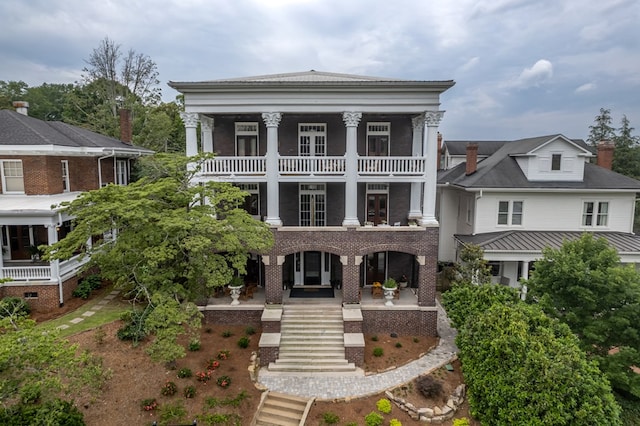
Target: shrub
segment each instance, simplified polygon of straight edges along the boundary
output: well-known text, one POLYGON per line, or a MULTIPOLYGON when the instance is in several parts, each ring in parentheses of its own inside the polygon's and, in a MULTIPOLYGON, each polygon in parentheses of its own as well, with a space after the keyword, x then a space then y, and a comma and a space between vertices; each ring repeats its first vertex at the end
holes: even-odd
POLYGON ((465 417, 462 418, 453 420, 453 426, 468 426, 470 425, 469 420, 465 417))
POLYGON ((148 398, 141 401, 141 409, 145 411, 152 411, 157 409, 158 405, 156 398, 148 398))
POLYGON ((189 342, 189 346, 188 347, 189 351, 199 351, 201 348, 201 343, 198 339, 194 339, 189 342))
POLYGON ((365 416, 365 422, 366 426, 382 426, 384 420, 383 416, 378 413, 374 412, 372 412, 365 416))
POLYGON ((395 347, 398 348, 402 348, 402 343, 400 342, 396 342, 395 347))
POLYGON ((146 319, 148 315, 148 310, 133 310, 125 312, 121 315, 121 319, 125 323, 117 332, 116 334, 119 340, 130 340, 136 343, 142 341, 147 335, 147 330, 145 324, 146 319))
POLYGON ((183 393, 186 398, 194 398, 196 394, 196 390, 194 386, 190 385, 185 387, 183 393))
POLYGON ((98 345, 102 345, 106 336, 106 333, 102 326, 101 326, 96 329, 96 330, 94 334, 94 340, 98 345))
POLYGON ((24 317, 28 316, 30 312, 30 308, 25 300, 21 298, 17 297, 4 297, 0 302, 0 318, 20 316, 24 317))
POLYGON ((186 414, 186 410, 181 402, 177 402, 174 404, 164 404, 160 409, 160 420, 165 424, 171 422, 175 422, 181 420, 186 414))
POLYGON ((379 347, 375 347, 373 350, 373 354, 375 357, 379 357, 383 356, 384 352, 383 348, 379 347))
POLYGON ((223 338, 227 338, 232 336, 233 335, 231 331, 230 330, 227 330, 223 331, 221 335, 222 335, 223 338))
POLYGON ((245 334, 249 336, 254 335, 256 332, 255 328, 251 326, 249 326, 245 328, 245 334))
POLYGON ((86 300, 91 295, 92 291, 101 287, 101 277, 98 275, 89 275, 80 281, 80 282, 76 288, 72 293, 72 297, 79 297, 86 300))
POLYGON ((227 350, 220 350, 217 355, 217 359, 222 360, 226 360, 230 356, 230 352, 227 350))
POLYGON ((421 376, 416 379, 416 385, 419 392, 426 398, 436 398, 442 395, 443 389, 442 383, 430 376, 421 376))
POLYGON ((186 368, 182 368, 178 371, 177 376, 179 378, 187 378, 192 377, 192 370, 188 368, 184 367, 186 368))
POLYGON ((378 336, 376 335, 375 335, 371 337, 371 340, 375 342, 379 341, 378 340, 378 336))
POLYGON ((75 405, 68 401, 56 399, 43 404, 31 405, 18 404, 13 406, 0 408, 0 424, 9 425, 54 425, 77 426, 84 426, 83 414, 78 409, 75 405))
POLYGON ((392 408, 391 402, 387 399, 385 398, 381 398, 383 399, 378 400, 376 404, 376 408, 381 412, 385 414, 389 414, 391 412, 392 408))
POLYGON ((397 419, 392 419, 389 424, 389 426, 402 426, 402 423, 397 419))
POLYGON ((197 372, 196 375, 197 380, 205 383, 211 379, 212 371, 210 370, 206 370, 208 371, 201 372, 197 372))
POLYGON ((330 412, 326 412, 324 413, 323 414, 323 420, 324 424, 330 425, 338 423, 340 418, 337 414, 330 412))
POLYGON ((207 370, 208 370, 212 371, 217 369, 220 365, 220 363, 219 361, 214 359, 210 359, 207 364, 207 370))
POLYGON ((244 349, 248 347, 250 342, 250 340, 247 336, 243 336, 238 340, 237 344, 239 347, 244 349))
POLYGON ((224 376, 220 376, 217 380, 217 383, 220 387, 225 388, 227 388, 231 383, 231 379, 229 376, 223 375, 224 376))
POLYGON ((42 392, 40 385, 37 383, 26 383, 19 391, 21 403, 24 404, 34 404, 39 402, 42 392))
POLYGON ((162 386, 161 390, 161 394, 165 396, 172 396, 176 394, 177 392, 177 386, 174 382, 170 381, 168 381, 162 386))

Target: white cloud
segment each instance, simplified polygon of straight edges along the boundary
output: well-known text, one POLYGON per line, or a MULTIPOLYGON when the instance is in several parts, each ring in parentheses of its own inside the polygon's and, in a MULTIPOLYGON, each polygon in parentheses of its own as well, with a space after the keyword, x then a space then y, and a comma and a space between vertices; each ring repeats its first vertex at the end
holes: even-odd
POLYGON ((591 83, 586 83, 582 85, 575 89, 575 93, 581 93, 590 91, 595 90, 597 86, 596 85, 595 83, 589 82, 591 83))
POLYGON ((475 56, 462 65, 459 69, 462 72, 467 72, 476 67, 478 64, 480 60, 478 56, 475 56))
POLYGON ((551 79, 553 75, 553 66, 551 62, 545 59, 539 59, 532 67, 524 69, 516 79, 507 84, 507 86, 525 89, 526 88, 539 86, 543 83, 551 79))

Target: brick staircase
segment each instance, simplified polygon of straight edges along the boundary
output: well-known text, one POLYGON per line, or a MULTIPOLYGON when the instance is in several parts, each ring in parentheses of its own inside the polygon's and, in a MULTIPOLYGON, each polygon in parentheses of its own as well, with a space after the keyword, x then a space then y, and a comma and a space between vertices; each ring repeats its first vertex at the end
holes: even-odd
POLYGON ((304 425, 305 420, 311 406, 313 399, 302 398, 273 392, 265 392, 258 409, 250 426, 297 426, 304 425))
POLYGON ((356 371, 356 366, 345 359, 344 334, 344 325, 341 306, 329 305, 284 305, 281 323, 281 336, 279 348, 279 355, 276 361, 269 364, 268 372, 289 372, 301 374, 308 373, 347 373, 356 371))

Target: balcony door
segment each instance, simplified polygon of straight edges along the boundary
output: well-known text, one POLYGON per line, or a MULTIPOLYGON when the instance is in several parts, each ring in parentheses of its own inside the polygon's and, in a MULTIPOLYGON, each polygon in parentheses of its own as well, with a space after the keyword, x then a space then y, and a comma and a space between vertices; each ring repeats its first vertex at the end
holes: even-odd
POLYGON ((388 184, 367 184, 367 200, 366 221, 374 224, 375 225, 386 224, 388 221, 388 184))
POLYGON ((299 156, 326 156, 326 124, 322 123, 299 123, 299 156))
POLYGON ((377 252, 367 255, 367 260, 366 264, 367 268, 366 275, 366 281, 367 285, 371 285, 375 282, 379 282, 382 283, 385 279, 386 275, 387 257, 387 252, 377 252))
POLYGON ((326 226, 326 207, 325 184, 300 184, 299 189, 300 198, 299 207, 299 222, 300 226, 326 226))
POLYGON ((367 156, 389 156, 389 151, 390 127, 390 123, 384 122, 371 122, 367 124, 367 156))

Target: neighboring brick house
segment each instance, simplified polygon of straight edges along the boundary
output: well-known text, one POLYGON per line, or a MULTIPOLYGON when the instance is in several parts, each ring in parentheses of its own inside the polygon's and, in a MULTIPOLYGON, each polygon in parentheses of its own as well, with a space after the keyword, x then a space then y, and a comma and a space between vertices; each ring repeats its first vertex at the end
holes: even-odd
POLYGON ((435 217, 437 162, 437 130, 443 114, 440 110, 440 94, 454 85, 454 81, 413 81, 312 71, 200 82, 169 82, 170 86, 184 94, 187 155, 193 155, 200 151, 217 153, 216 157, 208 161, 198 179, 230 181, 251 193, 246 204, 248 212, 270 225, 276 242, 269 253, 258 256, 252 266, 265 290, 267 305, 283 303, 283 293, 290 288, 340 287, 343 305, 357 306, 361 296, 374 282, 406 275, 417 296, 413 305, 384 310, 362 310, 364 332, 400 331, 417 335, 436 335, 435 278, 437 262, 438 224, 435 217), (196 130, 199 123, 203 131, 199 147, 196 130))
POLYGON ((70 296, 78 281, 77 273, 81 265, 77 256, 64 262, 44 262, 39 259, 37 245, 56 243, 69 232, 72 225, 64 210, 54 206, 62 202, 74 200, 82 191, 92 190, 111 183, 128 184, 132 161, 141 155, 147 155, 153 152, 143 148, 132 146, 129 117, 126 110, 122 114, 122 141, 61 122, 45 122, 27 115, 28 107, 27 102, 15 102, 17 111, 0 110, 0 239, 2 250, 0 258, 0 278, 12 279, 0 286, 0 297, 15 296, 26 298, 33 309, 42 311, 61 306, 70 296))
POLYGON ((559 248, 564 241, 579 238, 585 231, 604 238, 618 251, 623 263, 640 263, 640 238, 633 233, 633 226, 636 198, 640 190, 640 181, 612 172, 613 143, 601 142, 597 149, 597 164, 591 164, 593 153, 583 140, 570 138, 558 134, 505 142, 481 161, 479 153, 483 142, 466 143, 466 160, 451 169, 440 171, 438 177, 438 193, 440 229, 439 260, 445 262, 456 262, 462 244, 472 243, 480 246, 490 264, 494 281, 520 288, 520 280, 527 277, 535 261, 540 258, 544 247, 559 248))

